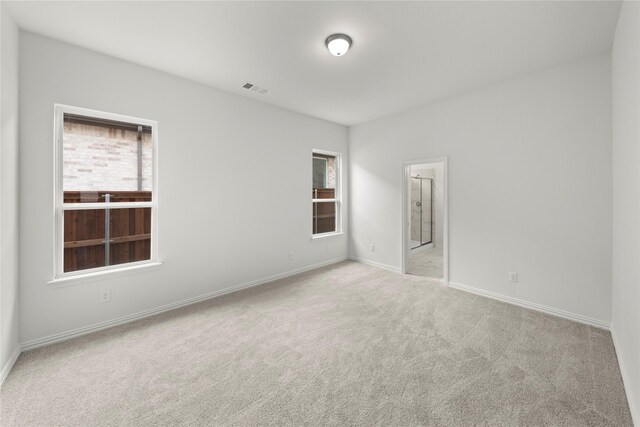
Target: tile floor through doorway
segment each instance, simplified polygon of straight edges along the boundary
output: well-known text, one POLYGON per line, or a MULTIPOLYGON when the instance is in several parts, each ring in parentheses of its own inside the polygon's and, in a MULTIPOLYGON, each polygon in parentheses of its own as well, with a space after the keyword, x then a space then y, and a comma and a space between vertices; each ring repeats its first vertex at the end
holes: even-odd
POLYGON ((412 251, 409 255, 408 269, 407 273, 418 276, 427 277, 437 279, 443 279, 443 253, 442 248, 433 248, 417 251, 412 251))

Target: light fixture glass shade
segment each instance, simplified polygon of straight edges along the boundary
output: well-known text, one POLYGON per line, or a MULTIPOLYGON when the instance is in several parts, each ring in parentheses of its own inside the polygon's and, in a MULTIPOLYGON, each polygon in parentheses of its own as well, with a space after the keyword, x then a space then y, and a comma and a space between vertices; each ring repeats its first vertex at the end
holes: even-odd
POLYGON ((352 42, 351 38, 347 35, 343 34, 333 34, 327 38, 325 43, 327 48, 332 55, 337 56, 343 56, 348 51, 350 47, 352 42))

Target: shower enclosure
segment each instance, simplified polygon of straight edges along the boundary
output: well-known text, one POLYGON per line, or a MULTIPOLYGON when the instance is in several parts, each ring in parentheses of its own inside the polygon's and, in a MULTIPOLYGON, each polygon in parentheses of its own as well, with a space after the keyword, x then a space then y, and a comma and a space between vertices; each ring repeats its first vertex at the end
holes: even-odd
POLYGON ((411 176, 411 248, 414 249, 432 243, 433 217, 433 202, 432 198, 433 192, 433 179, 417 176, 411 176))

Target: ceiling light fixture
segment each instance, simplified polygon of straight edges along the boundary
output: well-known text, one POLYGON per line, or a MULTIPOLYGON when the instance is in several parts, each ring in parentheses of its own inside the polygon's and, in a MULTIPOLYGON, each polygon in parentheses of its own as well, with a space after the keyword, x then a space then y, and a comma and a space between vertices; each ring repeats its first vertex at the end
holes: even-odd
POLYGON ((334 34, 326 38, 325 44, 330 53, 335 56, 342 56, 347 53, 352 43, 352 39, 348 35, 344 34, 334 34))

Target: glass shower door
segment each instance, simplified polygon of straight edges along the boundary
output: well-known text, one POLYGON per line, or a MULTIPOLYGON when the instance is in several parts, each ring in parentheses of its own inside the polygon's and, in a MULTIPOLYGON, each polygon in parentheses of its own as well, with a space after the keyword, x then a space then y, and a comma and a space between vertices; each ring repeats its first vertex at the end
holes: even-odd
POLYGON ((425 178, 417 176, 411 178, 411 248, 414 249, 432 242, 432 218, 433 214, 432 203, 433 180, 429 178, 425 178))
POLYGON ((433 180, 429 178, 423 178, 421 181, 421 208, 422 213, 421 234, 421 245, 432 243, 432 216, 433 212, 432 205, 432 194, 433 180))

